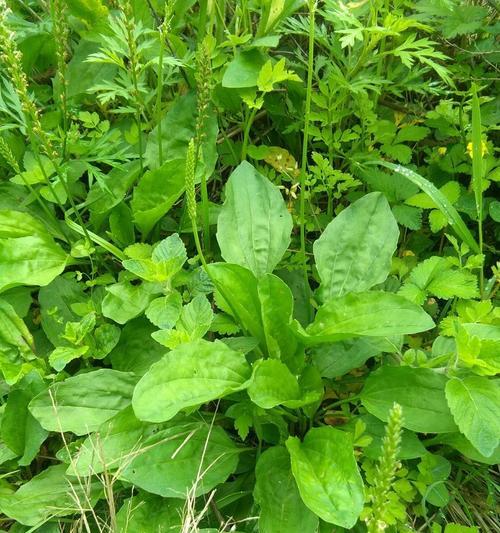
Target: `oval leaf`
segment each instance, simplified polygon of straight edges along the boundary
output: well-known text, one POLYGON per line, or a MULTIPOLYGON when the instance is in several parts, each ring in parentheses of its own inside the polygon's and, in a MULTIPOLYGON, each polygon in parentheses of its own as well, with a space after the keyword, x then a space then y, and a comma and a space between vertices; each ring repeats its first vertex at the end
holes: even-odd
POLYGON ((290 457, 285 447, 274 447, 267 450, 259 457, 256 467, 256 483, 254 493, 255 500, 259 503, 261 510, 259 518, 259 533, 316 533, 319 518, 305 506, 301 498, 291 470, 290 457))
POLYGON ((102 369, 75 376, 54 384, 47 390, 36 396, 29 404, 30 411, 43 427, 49 431, 64 432, 70 431, 78 435, 83 435, 98 429, 101 424, 112 417, 130 403, 136 379, 133 374, 107 369, 102 369))
POLYGON ((19 285, 31 285, 46 286, 64 270, 68 256, 47 231, 45 226, 35 218, 27 213, 10 210, 0 210, 0 292, 19 285))
POLYGON ((481 454, 487 457, 492 455, 500 443, 500 424, 499 420, 500 406, 500 390, 497 383, 484 377, 472 376, 463 379, 453 378, 446 385, 446 397, 455 421, 460 430, 481 454))
POLYGON ((292 227, 292 218, 279 191, 266 177, 262 175, 250 164, 244 161, 232 173, 226 185, 226 200, 219 214, 217 236, 223 258, 229 263, 234 263, 248 268, 257 276, 272 272, 289 246, 292 227))
POLYGON ((171 419, 182 409, 195 406, 224 396, 243 388, 250 377, 251 371, 244 355, 231 349, 219 340, 213 343, 202 340, 181 345, 165 355, 163 359, 154 364, 138 383, 133 396, 133 407, 137 417, 141 420, 153 422, 161 422, 171 419))
POLYGON ((47 519, 79 513, 83 506, 94 505, 103 486, 98 481, 90 482, 90 478, 84 485, 78 478, 69 477, 65 475, 66 465, 56 465, 47 468, 24 484, 13 494, 0 493, 0 505, 2 513, 22 524, 29 526, 42 525, 47 519))
POLYGON ((265 409, 269 409, 290 400, 299 400, 301 391, 297 380, 285 364, 280 361, 272 359, 267 359, 259 362, 254 365, 254 371, 251 384, 248 389, 248 393, 252 401, 257 405, 265 409))
POLYGON ((341 212, 327 227, 321 236, 314 244, 313 250, 319 275, 321 279, 321 293, 324 301, 352 292, 362 292, 384 281, 390 272, 392 257, 396 249, 399 236, 398 225, 384 195, 379 192, 373 192, 363 197, 341 212))
POLYGON ((353 293, 331 300, 322 306, 318 311, 314 321, 307 329, 308 336, 304 339, 310 344, 315 344, 325 342, 333 342, 359 336, 387 337, 394 335, 412 334, 428 330, 434 327, 434 323, 432 319, 422 308, 400 296, 395 294, 376 291, 362 293, 353 293))
POLYGON ((225 480, 236 468, 238 461, 238 449, 222 428, 202 423, 187 423, 163 430, 143 442, 143 448, 134 457, 119 477, 151 493, 165 497, 186 498, 189 491, 198 496, 206 493, 225 480))
POLYGON ((353 527, 362 511, 364 502, 363 483, 354 455, 351 434, 326 426, 309 430, 302 443, 297 437, 289 437, 286 442, 291 458, 292 470, 301 496, 306 506, 327 522, 347 528, 353 527))
POLYGON ((387 421, 389 411, 395 402, 401 405, 403 409, 403 426, 414 431, 429 433, 442 433, 458 431, 446 401, 445 393, 446 377, 432 370, 424 368, 398 367, 384 366, 369 376, 361 395, 362 402, 366 409, 372 414, 383 421, 387 421))

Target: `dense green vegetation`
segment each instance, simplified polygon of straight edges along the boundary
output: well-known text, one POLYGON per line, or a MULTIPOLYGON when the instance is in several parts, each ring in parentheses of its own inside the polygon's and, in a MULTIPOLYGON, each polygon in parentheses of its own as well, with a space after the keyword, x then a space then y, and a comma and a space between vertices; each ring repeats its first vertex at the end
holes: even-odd
POLYGON ((473 0, 199 0, 0 0, 0 530, 13 532, 246 533, 416 532, 453 533, 495 532, 500 529, 495 500, 498 487, 500 331, 498 247, 500 203, 495 197, 500 172, 494 157, 499 118, 498 1, 473 0))

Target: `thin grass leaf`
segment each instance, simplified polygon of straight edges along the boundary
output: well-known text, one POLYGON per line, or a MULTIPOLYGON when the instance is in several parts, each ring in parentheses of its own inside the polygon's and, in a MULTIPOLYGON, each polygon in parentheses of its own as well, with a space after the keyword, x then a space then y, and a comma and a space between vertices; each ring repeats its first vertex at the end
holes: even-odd
POLYGON ((412 170, 400 165, 384 161, 373 161, 366 163, 370 165, 379 165, 389 169, 407 179, 418 186, 423 192, 429 196, 444 215, 456 234, 476 253, 480 253, 480 246, 457 211, 446 197, 431 182, 412 170))

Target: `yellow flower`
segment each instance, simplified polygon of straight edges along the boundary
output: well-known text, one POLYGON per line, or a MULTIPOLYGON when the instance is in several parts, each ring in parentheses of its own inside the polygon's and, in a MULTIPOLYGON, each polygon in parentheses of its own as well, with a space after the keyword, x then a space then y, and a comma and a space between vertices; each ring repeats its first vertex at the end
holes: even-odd
POLYGON ((447 151, 447 147, 439 147, 437 151, 440 156, 444 156, 445 155, 447 151))
MULTIPOLYGON (((484 155, 488 153, 487 145, 485 141, 481 140, 481 156, 484 157, 484 155)), ((467 145, 467 153, 471 159, 473 156, 473 144, 474 143, 470 142, 467 145)))

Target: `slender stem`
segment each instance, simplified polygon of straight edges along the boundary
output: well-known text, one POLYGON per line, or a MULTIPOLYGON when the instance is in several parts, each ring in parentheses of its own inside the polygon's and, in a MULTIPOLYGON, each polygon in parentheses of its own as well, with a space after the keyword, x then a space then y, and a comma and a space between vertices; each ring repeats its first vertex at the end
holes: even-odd
POLYGON ((300 247, 303 265, 304 281, 304 286, 307 292, 310 292, 307 268, 306 255, 305 222, 306 179, 308 143, 310 120, 311 105, 312 85, 314 61, 315 21, 315 16, 316 4, 315 0, 309 0, 309 35, 308 58, 307 85, 305 109, 304 131, 303 136, 302 154, 300 180, 300 247))
POLYGON ((246 159, 248 147, 250 130, 253 123, 258 110, 257 108, 253 108, 247 117, 245 123, 243 141, 242 145, 241 158, 242 161, 246 159))
MULTIPOLYGON (((478 221, 478 230, 479 254, 483 255, 483 178, 484 172, 482 139, 481 134, 481 117, 480 104, 477 92, 477 88, 473 84, 472 93, 472 182, 475 195, 476 206, 478 221)), ((480 288, 481 298, 484 294, 484 267, 481 265, 480 274, 480 288)))
POLYGON ((202 172, 201 177, 201 184, 200 188, 202 204, 203 229, 204 245, 205 250, 209 253, 210 251, 210 229, 209 206, 209 202, 207 185, 207 181, 205 172, 202 172))
POLYGON ((199 5, 200 5, 199 9, 198 28, 197 38, 198 42, 201 42, 205 36, 207 20, 208 4, 208 0, 200 0, 199 5))
POLYGON ((157 89, 156 100, 156 116, 158 139, 158 150, 159 166, 162 166, 163 162, 162 130, 162 119, 161 104, 163 84, 163 64, 164 44, 163 33, 161 29, 159 31, 159 36, 160 44, 159 49, 157 89))

